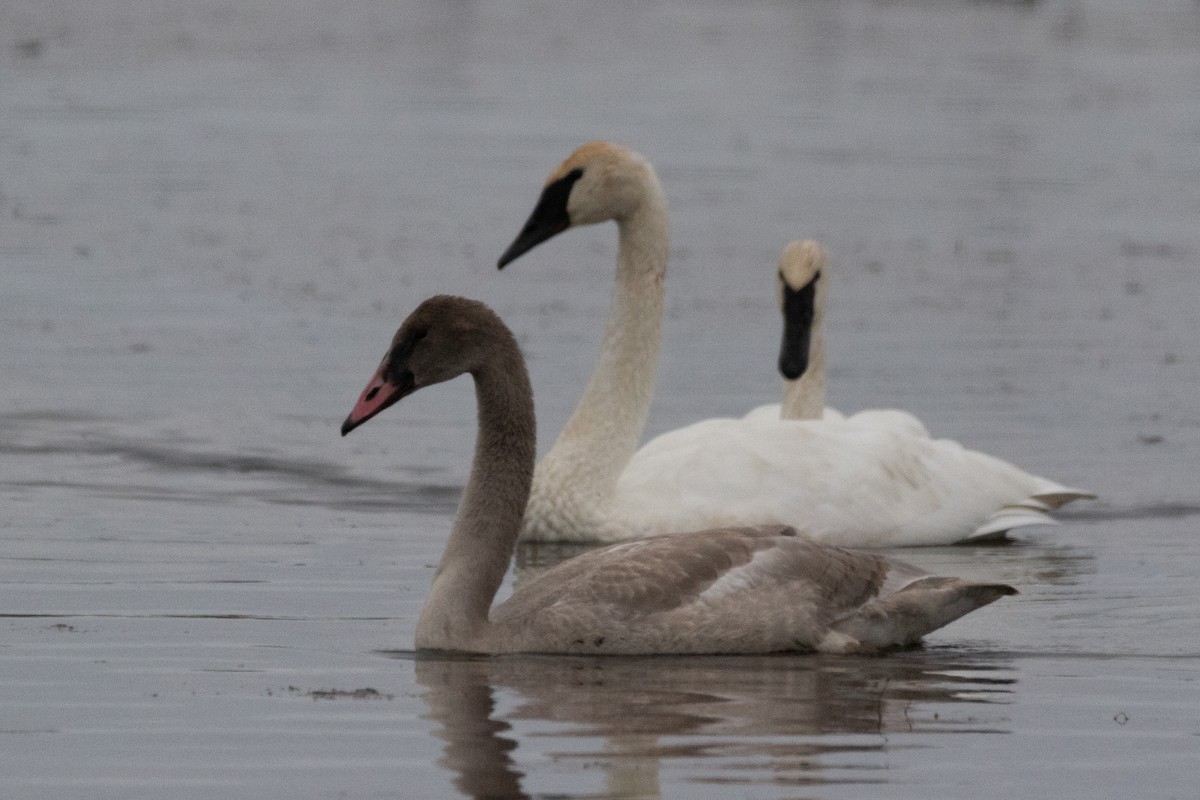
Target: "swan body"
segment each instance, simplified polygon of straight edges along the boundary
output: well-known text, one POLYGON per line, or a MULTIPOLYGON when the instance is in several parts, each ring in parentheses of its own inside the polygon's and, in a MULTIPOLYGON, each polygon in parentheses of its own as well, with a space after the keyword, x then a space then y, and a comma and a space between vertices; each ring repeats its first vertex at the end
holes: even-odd
POLYGON ((1021 524, 1053 522, 1045 513, 1071 497, 1060 485, 1032 476, 1003 461, 962 447, 954 441, 932 439, 915 418, 902 412, 868 411, 851 416, 798 421, 756 418, 708 420, 661 435, 642 448, 621 475, 615 491, 625 513, 651 531, 685 530, 704 525, 763 524, 792 519, 810 539, 865 547, 919 546, 996 536, 1021 524), (722 452, 721 459, 708 458, 714 452, 722 452))
POLYGON ((823 322, 826 287, 824 252, 816 242, 792 243, 781 258, 779 283, 786 324, 779 365, 790 380, 782 406, 762 407, 739 419, 711 419, 667 433, 636 449, 649 411, 661 339, 662 299, 668 247, 668 212, 665 196, 650 164, 640 154, 610 143, 592 142, 578 149, 552 173, 529 220, 499 262, 501 268, 545 240, 573 226, 613 220, 619 237, 615 296, 596 367, 571 419, 537 468, 521 535, 524 540, 597 542, 722 526, 776 524, 792 526, 807 538, 841 545, 881 547, 945 544, 1000 537, 1020 525, 1054 523, 1048 512, 1069 500, 1090 495, 1029 474, 1004 461, 932 437, 916 417, 901 411, 866 411, 848 418, 824 406, 825 384, 823 322))
POLYGON ((479 431, 468 485, 416 628, 416 648, 487 653, 690 654, 801 651, 860 653, 913 644, 926 633, 1016 590, 1010 586, 929 575, 902 562, 810 542, 785 526, 733 527, 626 542, 584 554, 539 574, 494 608, 492 604, 514 550, 534 473, 535 429, 532 394, 524 363, 514 337, 494 313, 480 302, 439 295, 425 302, 403 323, 383 360, 342 427, 343 436, 411 392, 468 373, 474 378, 478 405, 479 431))

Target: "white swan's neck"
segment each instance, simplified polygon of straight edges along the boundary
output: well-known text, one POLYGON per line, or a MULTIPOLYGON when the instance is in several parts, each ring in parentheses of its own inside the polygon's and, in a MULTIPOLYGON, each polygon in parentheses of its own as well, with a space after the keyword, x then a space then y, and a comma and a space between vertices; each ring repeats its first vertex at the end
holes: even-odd
POLYGON ((538 499, 564 509, 577 522, 588 523, 587 517, 601 512, 611 499, 618 477, 637 448, 650 409, 660 349, 664 286, 669 244, 668 213, 664 194, 651 173, 645 199, 630 216, 617 220, 619 236, 615 293, 598 360, 585 390, 572 415, 554 445, 538 467, 539 478, 534 487, 546 486, 561 494, 564 490, 572 496, 538 499))
POLYGON ((416 628, 416 647, 422 649, 487 650, 489 608, 508 568, 515 545, 530 487, 536 453, 535 421, 531 387, 516 344, 511 340, 501 351, 508 356, 495 358, 474 374, 478 406, 479 430, 471 472, 452 530, 416 628))
POLYGON ((814 307, 808 364, 806 370, 798 379, 786 382, 780 413, 781 419, 821 419, 824 413, 826 389, 826 362, 824 332, 824 324, 827 278, 823 276, 816 283, 814 298, 814 307))

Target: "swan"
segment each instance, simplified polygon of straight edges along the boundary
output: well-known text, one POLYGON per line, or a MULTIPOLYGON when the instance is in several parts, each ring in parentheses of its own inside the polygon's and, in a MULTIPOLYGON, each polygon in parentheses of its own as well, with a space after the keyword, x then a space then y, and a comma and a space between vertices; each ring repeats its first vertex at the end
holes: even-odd
POLYGON ((840 419, 843 415, 825 405, 826 381, 825 362, 824 321, 828 280, 827 256, 823 247, 813 239, 788 243, 778 262, 777 278, 778 296, 784 322, 778 366, 786 381, 783 399, 779 405, 760 407, 746 416, 767 412, 767 419, 816 420, 826 418, 840 419))
POLYGON ((416 626, 417 649, 484 653, 733 654, 812 650, 835 653, 869 653, 917 642, 923 635, 1016 590, 1008 585, 934 576, 876 554, 856 552, 808 541, 786 526, 732 527, 618 543, 565 561, 518 588, 507 600, 491 608, 514 551, 533 478, 536 450, 533 396, 523 357, 510 329, 482 302, 442 295, 425 300, 402 324, 384 358, 341 427, 343 436, 406 396, 422 388, 469 373, 475 382, 479 427, 471 471, 453 527, 416 626))
POLYGON ((845 419, 837 410, 824 406, 826 389, 824 323, 828 277, 821 279, 828 272, 826 251, 816 240, 798 240, 788 244, 780 257, 776 274, 777 294, 784 321, 778 368, 786 380, 782 403, 759 406, 745 415, 744 420, 766 422, 782 419, 796 420, 845 419))
POLYGON ((813 375, 793 381, 786 396, 787 421, 760 409, 741 419, 709 419, 662 435, 636 449, 649 411, 659 351, 669 233, 667 200, 651 164, 638 153, 610 142, 590 142, 577 149, 550 175, 532 214, 498 263, 500 268, 567 228, 613 220, 618 231, 616 291, 597 364, 573 415, 537 468, 521 536, 523 540, 597 542, 730 525, 784 524, 812 539, 847 546, 883 547, 945 544, 1000 537, 1017 525, 1053 522, 1046 512, 1072 499, 1090 495, 1029 474, 1006 462, 930 436, 918 420, 900 411, 865 412, 848 421, 830 409, 815 419, 824 402, 824 347, 821 326, 827 282, 818 275, 825 256, 807 245, 785 252, 784 272, 808 270, 810 277, 781 292, 783 305, 801 314, 800 340, 808 346, 786 348, 781 360, 795 376, 812 368, 813 375))

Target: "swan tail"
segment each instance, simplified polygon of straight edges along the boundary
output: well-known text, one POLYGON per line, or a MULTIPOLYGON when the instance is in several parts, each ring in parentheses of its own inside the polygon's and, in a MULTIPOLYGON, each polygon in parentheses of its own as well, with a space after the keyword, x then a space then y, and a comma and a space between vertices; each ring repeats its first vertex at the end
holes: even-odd
POLYGON ((1048 514, 1049 508, 1041 507, 1039 504, 1005 506, 994 513, 962 541, 969 543, 978 543, 1003 539, 1008 531, 1022 527, 1038 525, 1056 525, 1061 524, 1048 514))
POLYGON ((1045 486, 1034 493, 1022 503, 1003 506, 992 514, 969 535, 962 541, 968 543, 977 543, 1004 539, 1008 531, 1022 527, 1037 525, 1059 525, 1058 521, 1051 517, 1049 512, 1059 508, 1069 502, 1079 499, 1095 499, 1095 494, 1046 482, 1045 486))
POLYGON ((1082 499, 1097 499, 1095 494, 1088 491, 1052 484, 1049 486, 1033 494, 1030 498, 1043 504, 1050 509, 1056 509, 1072 501, 1082 499))
POLYGON ((1002 597, 1017 594, 1018 590, 1006 584, 973 582, 957 578, 930 576, 913 582, 896 592, 882 596, 834 623, 823 644, 838 652, 867 652, 917 643, 923 636, 957 619, 1002 597), (851 645, 844 637, 848 637, 857 645, 851 645))

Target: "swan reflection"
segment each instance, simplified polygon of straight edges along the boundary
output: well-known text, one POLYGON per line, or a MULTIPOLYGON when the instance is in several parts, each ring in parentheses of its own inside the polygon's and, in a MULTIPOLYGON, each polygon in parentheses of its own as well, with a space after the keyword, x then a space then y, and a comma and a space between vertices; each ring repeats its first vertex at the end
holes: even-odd
POLYGON ((441 765, 452 772, 457 789, 470 798, 529 798, 521 765, 550 760, 559 770, 538 769, 538 782, 562 778, 549 794, 565 797, 657 797, 661 770, 684 768, 692 781, 719 772, 721 781, 802 785, 887 781, 886 762, 878 756, 897 744, 892 737, 954 732, 1007 733, 1005 703, 1017 678, 1007 657, 947 650, 915 650, 872 659, 821 656, 681 657, 614 658, 513 656, 488 658, 417 656, 413 665, 432 719, 442 726, 435 734, 446 743, 441 765))

